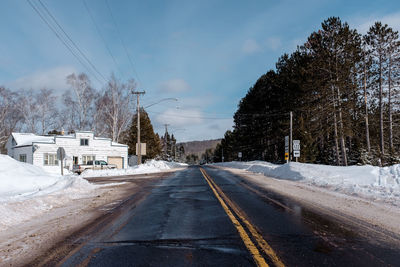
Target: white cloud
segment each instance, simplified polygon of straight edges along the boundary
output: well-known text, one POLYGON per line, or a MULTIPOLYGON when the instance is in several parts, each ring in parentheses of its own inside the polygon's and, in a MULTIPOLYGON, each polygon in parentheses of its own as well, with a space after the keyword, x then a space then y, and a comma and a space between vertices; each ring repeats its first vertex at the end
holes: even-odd
POLYGON ((161 124, 170 124, 174 127, 182 127, 187 126, 189 127, 194 124, 199 124, 203 122, 203 115, 200 110, 191 109, 193 110, 187 109, 183 110, 177 109, 168 109, 161 114, 157 116, 156 117, 156 121, 161 124))
POLYGON ((161 91, 170 93, 173 92, 182 92, 191 90, 191 88, 190 86, 185 80, 181 79, 172 79, 161 83, 161 91))
POLYGON ((247 39, 244 43, 242 48, 243 52, 247 54, 251 54, 259 52, 261 52, 261 47, 257 41, 253 39, 247 39))
POLYGON ((271 37, 267 39, 266 42, 267 47, 274 51, 275 51, 282 47, 282 43, 280 38, 276 37, 271 37))
POLYGON ((37 90, 42 88, 46 88, 51 89, 55 91, 63 91, 69 87, 66 83, 66 77, 72 73, 77 73, 76 69, 72 67, 66 66, 61 66, 63 67, 58 67, 51 69, 46 70, 38 71, 32 74, 18 78, 18 79, 7 84, 7 87, 14 89, 31 89, 37 90))
POLYGON ((396 12, 398 13, 389 14, 384 16, 370 16, 356 19, 354 24, 356 29, 362 34, 366 34, 371 26, 373 26, 374 23, 378 21, 382 22, 384 24, 388 24, 388 26, 399 32, 400 28, 400 12, 396 12))

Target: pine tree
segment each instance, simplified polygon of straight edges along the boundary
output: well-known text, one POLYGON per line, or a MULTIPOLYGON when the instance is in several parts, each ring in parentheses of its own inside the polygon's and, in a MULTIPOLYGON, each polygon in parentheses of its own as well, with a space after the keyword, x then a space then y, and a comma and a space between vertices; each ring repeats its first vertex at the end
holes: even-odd
MULTIPOLYGON (((154 133, 153 127, 147 113, 144 109, 141 109, 140 114, 141 138, 141 142, 146 144, 146 154, 142 159, 152 159, 156 157, 161 154, 161 147, 160 140, 157 134, 154 133)), ((129 146, 128 153, 132 155, 136 154, 137 132, 137 114, 135 114, 132 119, 131 125, 128 131, 124 133, 123 142, 129 146)))

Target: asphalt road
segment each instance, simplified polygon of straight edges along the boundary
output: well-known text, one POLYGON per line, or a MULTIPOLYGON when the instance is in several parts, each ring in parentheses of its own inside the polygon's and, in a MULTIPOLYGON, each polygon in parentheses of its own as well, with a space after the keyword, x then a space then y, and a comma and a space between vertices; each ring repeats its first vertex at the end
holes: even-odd
POLYGON ((359 234, 356 229, 343 225, 340 221, 318 214, 283 197, 259 188, 228 172, 208 167, 191 167, 184 170, 165 175, 161 178, 150 180, 142 190, 140 194, 136 193, 116 210, 110 210, 110 220, 104 220, 91 231, 90 235, 82 236, 74 240, 74 249, 61 258, 57 258, 58 265, 67 266, 258 266, 400 266, 400 247, 371 239, 359 234))

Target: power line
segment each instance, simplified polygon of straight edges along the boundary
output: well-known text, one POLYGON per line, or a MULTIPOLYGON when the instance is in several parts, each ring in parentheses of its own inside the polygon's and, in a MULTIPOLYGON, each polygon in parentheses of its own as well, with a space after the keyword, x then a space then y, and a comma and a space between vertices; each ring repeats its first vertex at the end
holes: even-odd
POLYGON ((56 36, 61 42, 79 62, 88 72, 92 74, 95 79, 101 84, 102 83, 98 78, 92 71, 82 60, 76 53, 68 43, 63 38, 57 31, 47 20, 42 14, 36 6, 29 0, 27 0, 27 1, 34 10, 45 23, 49 28, 56 36))
POLYGON ((118 71, 120 72, 121 76, 125 76, 124 75, 120 68, 119 68, 115 58, 106 42, 104 37, 100 30, 100 29, 97 24, 92 13, 91 12, 88 5, 87 4, 86 0, 82 0, 87 11, 96 29, 96 30, 104 44, 115 65, 118 71))
POLYGON ((161 114, 165 115, 169 117, 188 118, 192 118, 203 119, 208 120, 206 119, 215 120, 224 120, 233 119, 230 117, 231 118, 211 117, 194 116, 188 116, 176 115, 166 114, 161 112, 147 111, 149 113, 157 114, 161 114))
POLYGON ((66 32, 56 19, 48 9, 42 2, 41 0, 38 0, 39 2, 46 12, 61 30, 68 39, 72 44, 78 51, 82 56, 89 64, 98 75, 103 78, 106 83, 107 81, 107 80, 97 68, 88 58, 82 51, 79 47, 71 38, 66 32))
POLYGON ((138 74, 135 69, 129 53, 127 49, 124 41, 120 32, 117 24, 115 19, 111 8, 107 0, 105 0, 105 2, 111 16, 113 22, 116 29, 117 34, 121 42, 126 54, 131 67, 133 72, 136 76, 141 85, 143 86, 143 84, 140 79, 138 74))

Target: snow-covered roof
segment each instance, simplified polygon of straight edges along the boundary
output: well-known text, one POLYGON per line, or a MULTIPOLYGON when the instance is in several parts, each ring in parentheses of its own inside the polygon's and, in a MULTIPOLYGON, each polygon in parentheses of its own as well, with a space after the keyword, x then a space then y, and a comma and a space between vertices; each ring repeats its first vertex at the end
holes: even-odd
MULTIPOLYGON (((15 147, 24 146, 28 146, 33 144, 33 142, 36 142, 54 144, 55 142, 55 137, 61 138, 62 137, 73 138, 77 137, 73 134, 72 135, 54 136, 42 136, 31 133, 12 133, 12 135, 16 143, 15 147)), ((98 137, 94 137, 94 139, 99 140, 108 140, 110 141, 112 146, 127 146, 127 145, 115 142, 112 142, 110 138, 98 137)))
POLYGON ((33 142, 52 143, 54 143, 54 136, 41 136, 31 133, 12 133, 12 135, 16 143, 16 146, 23 146, 32 145, 33 142))
POLYGON ((123 144, 115 142, 111 142, 113 146, 128 146, 125 144, 123 144))

